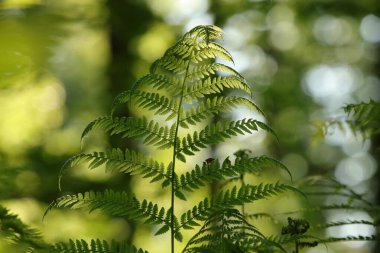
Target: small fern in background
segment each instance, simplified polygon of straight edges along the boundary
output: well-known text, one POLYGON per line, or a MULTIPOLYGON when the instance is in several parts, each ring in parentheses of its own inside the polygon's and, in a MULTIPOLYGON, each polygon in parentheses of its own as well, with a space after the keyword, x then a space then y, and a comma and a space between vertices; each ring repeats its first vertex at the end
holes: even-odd
POLYGON ((341 211, 341 215, 339 215, 339 220, 330 220, 325 222, 320 220, 315 223, 311 224, 312 232, 323 231, 329 228, 336 227, 343 227, 349 225, 358 224, 369 227, 368 231, 373 230, 374 234, 370 235, 351 234, 346 236, 338 235, 326 238, 319 238, 318 243, 329 243, 343 241, 378 241, 379 237, 375 233, 376 228, 379 228, 380 215, 379 217, 380 207, 367 200, 365 194, 358 194, 347 186, 332 178, 317 176, 312 176, 305 179, 300 183, 299 187, 305 194, 309 196, 309 206, 301 210, 297 210, 297 212, 310 213, 315 213, 319 214, 334 211, 341 211), (358 211, 368 214, 368 218, 364 219, 354 219, 349 215, 358 211), (320 198, 329 197, 335 201, 321 204, 312 204, 320 202, 315 198, 320 198))
POLYGON ((380 103, 373 100, 368 101, 370 102, 362 102, 354 104, 347 104, 342 108, 345 114, 345 118, 343 119, 336 118, 330 119, 318 124, 316 123, 314 124, 316 128, 316 135, 323 137, 328 134, 332 131, 333 127, 336 127, 343 132, 350 131, 357 137, 364 139, 368 139, 380 134, 380 103))
POLYGON ((348 117, 347 123, 350 127, 354 133, 361 132, 365 137, 369 137, 380 134, 380 103, 371 100, 367 103, 363 103, 365 102, 354 104, 348 104, 343 108, 348 117))
MULTIPOLYGON (((10 213, 9 210, 0 205, 0 240, 2 243, 6 242, 10 248, 9 250, 14 250, 20 252, 32 252, 35 250, 40 250, 45 249, 49 246, 43 241, 41 234, 36 230, 31 228, 26 225, 19 219, 17 215, 10 213)), ((4 245, 2 245, 4 251, 4 245)))
MULTIPOLYGON (((126 173, 148 179, 152 183, 159 184, 170 192, 170 207, 166 208, 148 199, 138 199, 134 193, 107 189, 101 192, 90 191, 73 195, 65 195, 55 200, 49 207, 47 213, 52 207, 86 208, 91 211, 99 209, 111 215, 139 221, 154 225, 159 225, 156 236, 170 231, 171 239, 168 243, 173 253, 175 241, 183 241, 182 231, 202 227, 188 243, 184 252, 228 252, 232 249, 240 249, 244 252, 255 251, 262 248, 282 248, 279 244, 272 242, 246 221, 244 216, 235 207, 277 195, 287 191, 298 191, 289 185, 277 182, 254 185, 246 183, 221 189, 215 196, 207 197, 195 204, 185 212, 179 214, 176 208, 178 201, 186 201, 188 193, 215 181, 224 181, 233 179, 247 173, 257 172, 269 166, 287 170, 281 163, 267 157, 237 156, 233 162, 228 157, 223 160, 211 158, 200 164, 190 165, 193 169, 182 174, 177 171, 187 163, 189 157, 208 147, 238 135, 251 134, 260 129, 273 132, 265 123, 253 118, 245 118, 234 121, 224 117, 216 123, 208 123, 209 119, 215 115, 231 111, 240 106, 245 106, 261 114, 263 113, 250 98, 251 92, 248 83, 240 74, 230 67, 216 61, 217 58, 233 62, 230 53, 214 41, 222 39, 222 31, 216 26, 197 26, 187 33, 159 59, 151 65, 150 73, 137 81, 131 90, 125 91, 116 97, 113 110, 124 104, 137 106, 140 111, 149 111, 132 117, 118 117, 113 115, 101 117, 90 123, 83 132, 82 141, 95 129, 103 129, 111 135, 117 135, 123 139, 135 138, 145 144, 163 150, 172 150, 171 163, 165 164, 135 149, 122 150, 116 147, 105 152, 82 153, 71 158, 63 165, 59 180, 67 170, 83 162, 87 162, 90 170, 105 164, 107 172, 126 173), (239 90, 247 96, 222 96, 222 90, 239 90)), ((82 240, 71 241, 67 244, 57 244, 53 249, 63 252, 144 252, 132 246, 110 244, 97 239, 88 244, 82 240)))

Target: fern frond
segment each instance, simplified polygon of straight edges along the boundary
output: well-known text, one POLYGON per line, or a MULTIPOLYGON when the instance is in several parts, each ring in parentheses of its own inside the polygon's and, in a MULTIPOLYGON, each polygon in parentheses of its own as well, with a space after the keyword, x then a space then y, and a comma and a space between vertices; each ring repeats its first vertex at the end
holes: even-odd
POLYGON ((355 104, 349 104, 342 108, 346 114, 347 118, 345 119, 333 119, 327 120, 321 124, 316 123, 317 132, 318 131, 324 135, 327 135, 332 126, 338 127, 342 132, 346 132, 348 128, 356 137, 359 136, 365 139, 380 133, 380 103, 371 100, 367 103, 364 102, 355 104))
POLYGON ((179 58, 173 55, 165 55, 164 57, 160 58, 153 63, 151 67, 151 73, 154 74, 164 73, 174 75, 182 75, 186 73, 186 70, 189 63, 186 59, 179 58))
POLYGON ((94 169, 102 165, 106 165, 106 171, 126 173, 133 175, 141 175, 145 178, 152 178, 151 182, 163 179, 169 179, 169 176, 167 172, 169 168, 165 171, 165 165, 145 156, 141 153, 135 151, 131 151, 127 149, 123 152, 120 148, 115 148, 105 152, 95 152, 86 154, 84 153, 74 156, 65 162, 61 169, 59 177, 59 184, 63 175, 67 170, 83 162, 89 162, 89 169, 94 169))
POLYGON ((152 120, 148 121, 145 117, 141 118, 129 117, 118 117, 104 116, 106 117, 101 117, 93 121, 87 126, 83 132, 82 137, 82 142, 89 134, 89 133, 95 129, 101 128, 112 135, 120 134, 122 138, 128 138, 133 137, 137 138, 142 138, 144 143, 146 144, 155 146, 159 149, 165 149, 169 148, 173 146, 174 141, 175 123, 171 127, 165 126, 160 126, 159 123, 152 120))
POLYGON ((187 60, 192 62, 196 64, 203 61, 203 60, 219 58, 228 61, 233 62, 231 54, 224 48, 220 45, 216 43, 211 41, 207 43, 201 40, 194 43, 194 39, 200 39, 195 37, 193 38, 184 38, 179 41, 173 46, 167 50, 163 58, 170 56, 174 56, 182 60, 187 60))
POLYGON ((209 215, 221 209, 226 208, 233 208, 234 206, 241 205, 249 203, 262 199, 264 199, 275 196, 286 191, 291 191, 299 193, 299 191, 293 187, 285 184, 281 184, 277 182, 278 183, 272 184, 260 184, 255 186, 246 184, 239 187, 238 189, 235 185, 231 190, 222 191, 214 198, 210 200, 206 198, 200 202, 197 206, 195 206, 190 210, 181 215, 181 227, 188 229, 190 229, 198 225, 198 221, 202 221, 206 220, 209 215))
POLYGON ((21 251, 27 250, 31 252, 38 249, 44 249, 49 246, 44 242, 42 237, 39 231, 35 230, 26 225, 21 221, 17 215, 13 214, 6 208, 0 205, 0 235, 1 241, 9 244, 14 245, 21 251))
MULTIPOLYGON (((186 199, 184 192, 193 190, 210 182, 239 176, 246 172, 257 172, 268 167, 286 169, 278 162, 265 157, 253 158, 236 158, 234 166, 228 158, 221 163, 217 160, 196 166, 193 171, 178 176, 176 169, 177 159, 186 162, 186 155, 193 155, 202 149, 237 135, 251 134, 260 129, 273 133, 272 129, 263 122, 253 119, 248 119, 220 121, 215 124, 211 124, 199 131, 190 131, 185 137, 181 136, 183 129, 196 125, 208 117, 219 113, 231 111, 239 106, 244 106, 263 114, 259 107, 249 99, 241 96, 222 97, 221 92, 227 89, 239 89, 251 96, 251 91, 247 82, 239 73, 229 66, 215 62, 216 58, 233 62, 231 54, 214 40, 222 39, 222 30, 214 25, 196 27, 187 33, 160 58, 151 65, 149 74, 139 79, 130 91, 125 91, 116 97, 113 106, 113 110, 119 105, 132 102, 140 109, 150 110, 156 115, 163 115, 167 119, 163 123, 144 117, 104 117, 96 119, 87 126, 82 135, 82 141, 95 129, 103 129, 111 135, 118 135, 122 138, 136 138, 159 149, 173 149, 173 158, 168 167, 134 151, 115 149, 105 152, 96 152, 74 156, 65 163, 61 171, 60 180, 64 171, 82 162, 88 162, 89 170, 104 165, 108 171, 128 173, 150 178, 151 182, 160 181, 163 188, 171 185, 171 207, 167 210, 145 199, 141 201, 131 194, 109 190, 102 192, 91 191, 74 195, 67 195, 57 199, 48 208, 45 214, 55 207, 64 207, 73 209, 86 208, 90 211, 99 210, 111 215, 124 217, 134 220, 141 220, 153 225, 159 225, 155 235, 171 232, 171 248, 174 253, 174 240, 182 241, 181 229, 192 229, 203 221, 207 221, 196 238, 192 242, 191 249, 215 250, 221 247, 248 252, 261 250, 279 246, 267 241, 256 228, 247 223, 243 215, 231 208, 274 196, 286 191, 299 192, 294 188, 285 184, 261 184, 254 186, 246 184, 222 191, 210 200, 206 198, 197 205, 183 214, 179 221, 175 215, 175 198, 186 199)), ((95 241, 90 246, 84 241, 71 241, 66 248, 74 253, 78 251, 102 253, 104 242, 95 241)))
POLYGON ((331 243, 349 241, 379 241, 380 237, 379 239, 376 235, 371 235, 373 236, 355 236, 337 237, 331 237, 324 239, 320 240, 319 243, 331 243))
POLYGON ((254 213, 250 214, 246 214, 245 217, 248 219, 261 219, 266 218, 274 222, 274 223, 278 223, 278 221, 271 215, 267 213, 254 213))
POLYGON ((282 249, 281 246, 272 242, 267 240, 257 229, 246 221, 244 216, 236 209, 230 209, 226 208, 212 214, 206 221, 200 230, 190 239, 183 252, 260 252, 265 248, 277 248, 282 249))
POLYGON ((350 114, 348 118, 345 123, 349 126, 348 127, 352 132, 355 136, 355 137, 360 136, 364 139, 366 139, 379 134, 380 132, 380 103, 370 103, 368 104, 362 104, 352 105, 354 109, 347 107, 343 108, 350 114), (348 111, 351 110, 351 112, 348 111))
POLYGON ((207 185, 205 184, 215 181, 219 181, 227 177, 236 176, 240 175, 236 171, 231 164, 230 159, 226 158, 221 165, 218 159, 214 160, 211 164, 204 163, 202 166, 196 165, 194 169, 179 176, 179 184, 175 187, 175 192, 182 191, 186 191, 190 192, 201 187, 207 185))
POLYGON ((380 103, 371 100, 367 103, 364 103, 364 102, 356 104, 349 104, 347 105, 343 108, 345 112, 349 117, 351 116, 354 122, 353 123, 361 124, 359 125, 362 127, 369 126, 374 123, 380 124, 379 123, 380 107, 380 103))
POLYGON ((217 43, 210 41, 208 43, 200 41, 195 46, 196 53, 192 56, 193 61, 196 63, 200 62, 205 59, 215 59, 217 58, 225 60, 234 63, 232 56, 226 49, 217 43))
POLYGON ((329 195, 331 196, 335 195, 337 196, 341 196, 345 198, 348 204, 349 204, 355 201, 360 202, 365 205, 372 206, 372 203, 365 199, 363 194, 359 194, 354 191, 346 185, 341 183, 335 179, 331 177, 315 176, 310 176, 300 182, 299 187, 308 195, 316 195, 325 196, 329 195), (325 189, 322 191, 319 189, 325 189))
POLYGON ((45 216, 53 207, 62 208, 79 209, 86 208, 91 212, 95 210, 101 210, 113 216, 122 217, 126 217, 133 220, 144 220, 145 223, 157 225, 162 224, 170 227, 170 210, 166 211, 162 206, 161 209, 158 205, 146 200, 140 201, 135 197, 125 192, 118 192, 111 190, 106 190, 103 192, 91 192, 80 193, 76 195, 67 195, 59 198, 52 202, 46 211, 45 216))
POLYGON ((190 83, 194 83, 208 77, 223 76, 233 76, 239 78, 237 79, 246 80, 244 79, 245 78, 232 68, 226 65, 219 63, 209 63, 205 64, 192 66, 194 67, 188 71, 188 73, 187 78, 190 83))
POLYGON ((235 170, 239 171, 240 174, 249 173, 257 173, 261 172, 266 169, 274 168, 275 169, 279 169, 285 171, 289 176, 292 181, 292 177, 291 173, 287 167, 279 161, 264 155, 263 156, 255 157, 237 157, 235 161, 234 168, 235 170))
POLYGON ((202 166, 196 165, 194 169, 179 176, 179 183, 175 189, 175 191, 186 191, 190 192, 212 182, 217 181, 234 179, 235 177, 240 179, 240 174, 251 173, 255 173, 260 172, 268 168, 277 168, 285 171, 291 176, 290 171, 280 162, 274 159, 270 158, 266 156, 259 156, 261 157, 241 158, 236 159, 232 164, 228 157, 220 164, 219 160, 215 160, 209 164, 205 163, 204 162, 202 166))
POLYGON ((184 99, 189 103, 195 101, 199 98, 202 98, 209 94, 220 93, 226 88, 243 90, 245 92, 249 95, 251 95, 251 91, 246 81, 235 76, 228 76, 224 77, 219 76, 215 77, 209 77, 199 81, 195 83, 190 86, 186 86, 184 89, 184 99))
POLYGON ((308 208, 303 208, 296 211, 288 212, 282 214, 287 214, 287 215, 296 213, 315 212, 319 212, 331 210, 353 210, 364 211, 370 213, 376 214, 380 212, 380 207, 376 206, 367 207, 365 206, 356 206, 348 204, 334 204, 330 205, 326 205, 316 206, 308 208))
POLYGON ((89 243, 84 240, 71 240, 67 243, 60 242, 56 244, 51 248, 51 252, 64 253, 147 253, 149 252, 142 249, 139 249, 134 246, 130 246, 124 241, 119 242, 112 240, 110 243, 104 240, 95 239, 97 240, 91 240, 89 243))
POLYGON ((139 97, 139 92, 142 92, 137 88, 142 87, 155 88, 157 91, 163 89, 167 90, 172 96, 178 95, 180 91, 181 87, 180 80, 171 76, 166 75, 154 74, 148 74, 139 79, 135 82, 134 86, 131 90, 127 90, 121 93, 115 97, 112 107, 113 112, 116 108, 116 107, 122 104, 125 104, 131 101, 135 97, 139 97))
POLYGON ((258 128, 265 130, 271 129, 264 123, 254 119, 244 119, 236 121, 220 121, 215 124, 211 124, 207 126, 199 132, 195 131, 192 136, 189 134, 185 137, 183 137, 177 148, 176 154, 178 159, 182 161, 186 161, 185 155, 193 155, 201 149, 206 148, 211 144, 215 144, 223 141, 226 139, 231 138, 240 134, 243 135, 247 133, 250 134, 255 131, 258 131, 258 128))
POLYGON ((241 97, 236 97, 233 96, 229 97, 215 97, 211 99, 209 98, 199 104, 196 108, 192 107, 186 111, 181 114, 180 119, 180 126, 187 128, 187 124, 195 125, 205 119, 209 116, 213 114, 217 114, 221 112, 227 112, 242 105, 246 106, 261 113, 262 115, 262 111, 253 102, 248 99, 241 97))
POLYGON ((221 40, 222 38, 223 31, 219 27, 212 25, 201 25, 195 27, 188 32, 182 37, 187 38, 201 38, 207 43, 208 43, 213 40, 221 40))
POLYGON ((326 228, 330 227, 348 225, 357 224, 368 225, 376 227, 380 226, 379 222, 374 222, 366 220, 354 220, 346 219, 348 220, 344 220, 329 222, 325 224, 319 224, 314 227, 319 228, 326 228))
POLYGON ((130 101, 130 99, 134 99, 135 104, 142 108, 154 111, 155 114, 162 115, 170 114, 167 118, 167 120, 174 118, 177 114, 179 100, 178 99, 172 98, 170 99, 164 96, 157 93, 151 92, 146 92, 139 90, 131 91, 133 90, 127 90, 116 97, 113 107, 126 103, 130 101))

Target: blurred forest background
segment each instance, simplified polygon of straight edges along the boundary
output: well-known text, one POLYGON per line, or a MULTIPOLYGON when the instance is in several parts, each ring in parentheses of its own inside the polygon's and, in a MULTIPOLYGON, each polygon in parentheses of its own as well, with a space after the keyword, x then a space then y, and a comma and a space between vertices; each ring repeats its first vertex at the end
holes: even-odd
MULTIPOLYGON (((113 219, 100 213, 89 214, 79 211, 55 210, 42 222, 42 215, 48 204, 60 194, 57 186, 58 172, 65 160, 80 151, 80 136, 85 126, 96 117, 109 113, 113 98, 119 93, 131 87, 134 81, 149 71, 150 64, 156 59, 186 31, 199 24, 215 24, 225 31, 224 47, 233 54, 236 70, 243 74, 252 85, 254 99, 267 115, 266 121, 278 134, 279 142, 262 132, 250 137, 241 137, 211 150, 214 156, 225 157, 242 148, 249 148, 255 155, 266 154, 279 160, 288 166, 296 180, 312 175, 331 175, 375 203, 380 204, 379 183, 379 137, 363 140, 347 129, 329 128, 326 135, 322 130, 326 120, 346 118, 342 108, 345 104, 380 100, 380 2, 376 0, 311 0, 121 0, 1 0, 0 5, 0 203, 16 214, 27 224, 40 230, 48 243, 77 238, 128 239, 152 252, 158 252, 166 236, 150 237, 152 233, 148 228, 135 230, 135 226, 122 219, 113 219)), ((69 172, 63 188, 77 192, 93 189, 101 189, 108 185, 138 189, 139 183, 128 177, 105 174, 102 170, 90 171, 80 167, 69 172)), ((363 242, 329 244, 329 252, 375 252, 373 243, 363 242)), ((343 228, 327 230, 327 236, 362 235, 373 235, 376 230, 360 225, 351 225, 343 228)), ((116 141, 100 132, 90 138, 85 148, 101 150, 116 141)), ((302 203, 292 203, 288 200, 280 200, 266 207, 278 213, 285 204, 300 210, 302 203)), ((365 211, 344 212, 352 219, 372 219, 365 211)), ((323 219, 328 220, 343 214, 329 211, 323 219)), ((322 245, 304 252, 326 252, 326 248, 322 245)), ((163 197, 148 187, 140 191, 163 197)), ((4 252, 6 246, 0 240, 0 251, 4 252)), ((243 109, 238 114, 248 114, 243 109)))

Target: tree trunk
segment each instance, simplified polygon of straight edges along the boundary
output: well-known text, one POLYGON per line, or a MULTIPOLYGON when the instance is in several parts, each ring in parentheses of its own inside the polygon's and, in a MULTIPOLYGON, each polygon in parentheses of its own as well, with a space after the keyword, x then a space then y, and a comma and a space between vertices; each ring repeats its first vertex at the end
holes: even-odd
MULTIPOLYGON (((142 1, 124 0, 107 0, 106 5, 109 11, 108 26, 109 31, 110 59, 108 72, 109 84, 109 93, 113 99, 119 93, 132 87, 135 78, 133 75, 132 70, 138 57, 136 52, 131 45, 131 41, 137 36, 146 32, 151 23, 153 16, 142 1)), ((126 143, 116 139, 110 138, 110 144, 114 147, 118 147, 122 149, 129 148, 133 149, 133 144, 129 141, 126 143)), ((126 239, 129 243, 133 242, 136 226, 133 222, 128 221, 129 233, 126 239)), ((124 175, 120 184, 124 190, 130 191, 131 189, 130 182, 132 178, 128 175, 124 175)), ((124 109, 121 116, 129 116, 129 111, 124 109)))

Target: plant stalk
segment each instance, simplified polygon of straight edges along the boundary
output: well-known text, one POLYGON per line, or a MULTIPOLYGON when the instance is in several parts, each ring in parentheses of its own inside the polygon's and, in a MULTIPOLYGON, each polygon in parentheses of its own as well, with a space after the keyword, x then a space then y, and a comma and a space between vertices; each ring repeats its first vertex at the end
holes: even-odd
POLYGON ((187 65, 187 66, 181 89, 180 101, 178 107, 177 118, 176 123, 176 127, 174 136, 172 164, 171 179, 171 222, 170 226, 171 232, 171 252, 174 253, 175 240, 174 231, 175 223, 174 225, 174 220, 175 198, 175 171, 176 157, 177 151, 176 151, 178 135, 180 120, 180 110, 182 106, 183 100, 184 88, 186 84, 186 81, 190 64, 190 58, 187 65))
POLYGON ((295 253, 299 253, 299 242, 297 239, 295 242, 295 253))

